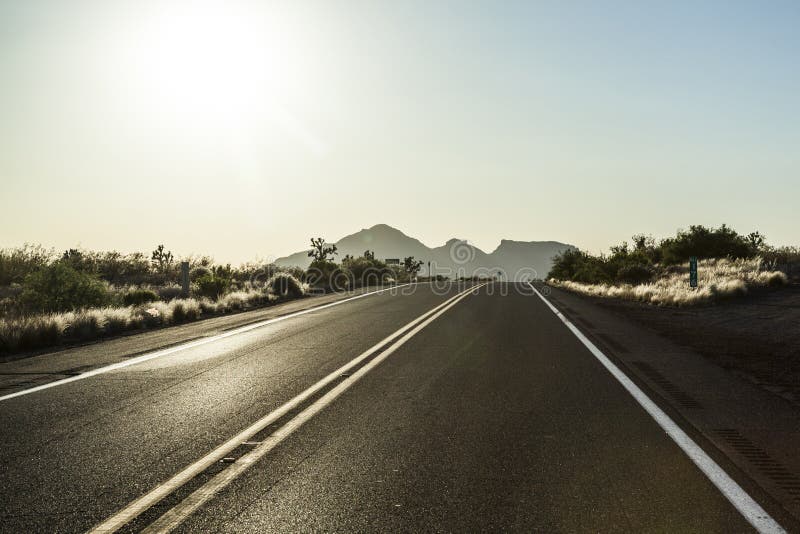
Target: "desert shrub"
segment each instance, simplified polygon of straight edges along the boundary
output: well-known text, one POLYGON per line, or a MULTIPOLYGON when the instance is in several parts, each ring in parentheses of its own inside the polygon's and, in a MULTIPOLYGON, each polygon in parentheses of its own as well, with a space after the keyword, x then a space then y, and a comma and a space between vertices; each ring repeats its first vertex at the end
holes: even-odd
POLYGON ((19 314, 19 306, 17 301, 18 300, 6 297, 4 298, 0 298, 0 317, 4 317, 15 316, 19 314))
POLYGON ((235 291, 222 296, 216 303, 216 312, 226 312, 240 310, 271 303, 279 298, 275 295, 261 290, 251 290, 245 291, 235 291))
POLYGON ((275 274, 283 270, 271 263, 263 262, 247 262, 232 270, 231 275, 232 280, 240 284, 249 283, 255 285, 263 285, 275 274))
POLYGON ((103 309, 92 309, 88 310, 83 310, 73 313, 66 330, 66 334, 70 337, 83 340, 96 338, 105 333, 107 321, 107 319, 103 309))
POLYGON ((40 311, 51 312, 64 311, 81 308, 103 306, 109 302, 111 296, 106 284, 91 275, 79 272, 65 264, 57 262, 28 275, 25 280, 20 298, 23 307, 28 311, 40 311))
POLYGON ((7 286, 13 283, 22 283, 28 275, 41 269, 50 264, 54 257, 54 251, 45 249, 40 245, 25 244, 22 247, 0 250, 0 286, 7 286))
POLYGON ((93 253, 96 272, 100 278, 114 284, 129 284, 138 285, 149 283, 158 282, 151 274, 150 262, 143 253, 135 253, 124 255, 116 251, 93 253))
POLYGON ((625 283, 636 285, 648 282, 652 279, 654 273, 652 268, 646 264, 631 262, 622 265, 618 270, 616 276, 616 280, 625 283))
POLYGON ((11 320, 0 320, 0 353, 9 353, 24 350, 28 350, 56 344, 61 340, 66 326, 63 314, 50 314, 31 317, 23 317, 11 320))
POLYGON ((176 299, 170 302, 172 309, 172 320, 177 323, 187 321, 193 321, 199 318, 201 314, 201 310, 199 302, 194 299, 176 299))
POLYGON ((194 282, 203 277, 208 276, 212 274, 212 272, 210 268, 204 265, 200 265, 195 267, 190 270, 190 280, 194 282))
POLYGON ((215 300, 225 293, 230 285, 230 279, 228 278, 217 276, 214 274, 206 274, 197 279, 195 282, 197 288, 197 292, 200 296, 215 300))
POLYGON ((221 312, 238 311, 243 309, 250 303, 250 295, 246 292, 238 291, 234 291, 223 296, 217 300, 217 311, 221 312))
POLYGON ((133 322, 145 326, 150 327, 159 326, 165 324, 169 324, 172 320, 172 306, 168 303, 157 301, 133 308, 132 316, 134 317, 133 322))
POLYGON ((157 292, 160 300, 165 301, 170 301, 184 296, 181 286, 174 284, 163 286, 157 288, 157 292))
POLYGON ((577 249, 568 249, 553 258, 553 264, 548 277, 560 280, 572 280, 587 284, 606 283, 610 281, 613 277, 607 270, 610 266, 606 258, 601 256, 593 256, 577 249))
POLYGON ((688 282, 688 268, 684 266, 669 266, 659 268, 651 282, 635 285, 627 284, 617 285, 601 283, 582 283, 570 280, 563 281, 551 280, 552 284, 587 295, 635 300, 658 305, 683 306, 700 304, 744 294, 749 288, 785 284, 787 280, 786 275, 779 271, 765 270, 759 258, 738 260, 718 259, 701 260, 698 265, 699 277, 699 288, 690 288, 688 282))
POLYGON ((208 298, 204 297, 198 300, 198 302, 201 312, 205 314, 211 314, 216 313, 217 309, 216 303, 208 298))
POLYGON ((392 269, 384 262, 374 258, 374 253, 366 251, 364 255, 359 257, 345 257, 342 262, 342 269, 347 275, 350 281, 350 287, 358 287, 383 284, 387 283, 388 279, 396 279, 400 276, 408 277, 408 273, 402 269, 396 272, 392 269))
POLYGON ((159 295, 151 289, 135 289, 127 292, 123 295, 122 300, 123 304, 126 306, 138 305, 159 300, 159 295))
POLYGON ((547 277, 559 280, 572 280, 575 275, 584 264, 586 262, 587 254, 577 249, 570 248, 557 255, 553 258, 553 264, 547 277))
POLYGON ((674 264, 685 262, 692 256, 702 259, 713 258, 751 258, 757 255, 759 251, 759 247, 763 246, 763 237, 756 232, 747 237, 739 235, 737 232, 723 224, 720 228, 707 228, 701 225, 691 225, 688 231, 680 230, 676 237, 663 240, 660 245, 662 257, 665 263, 674 264))
POLYGON ((583 283, 592 284, 607 283, 611 281, 611 277, 606 272, 603 268, 601 259, 597 259, 590 261, 586 261, 579 266, 572 278, 572 280, 583 283))
POLYGON ((63 335, 68 325, 61 316, 55 314, 38 317, 20 319, 22 322, 19 334, 19 340, 20 348, 25 349, 32 349, 44 346, 58 343, 63 335))
POLYGON ((333 289, 336 282, 339 277, 337 276, 340 272, 337 264, 331 261, 325 260, 313 260, 305 274, 305 280, 309 285, 318 289, 327 290, 333 289))
POLYGON ((782 246, 784 247, 768 247, 761 255, 765 262, 776 265, 787 264, 800 264, 800 247, 782 246))
POLYGON ((785 273, 789 278, 796 279, 800 279, 800 247, 793 247, 785 246, 783 247, 765 247, 761 254, 765 262, 770 265, 773 269, 777 269, 785 273))
POLYGON ((762 278, 765 286, 774 287, 786 285, 788 282, 788 278, 785 272, 778 271, 766 273, 765 272, 762 278))
POLYGON ((110 307, 102 309, 102 311, 106 320, 106 329, 109 333, 114 334, 122 332, 128 328, 131 318, 131 308, 116 308, 110 307))
POLYGON ((304 295, 305 292, 301 282, 296 278, 290 274, 286 273, 277 273, 270 278, 266 284, 268 291, 280 297, 287 297, 298 298, 304 295))
POLYGON ((653 237, 640 234, 633 236, 633 247, 629 248, 627 242, 611 247, 609 255, 594 256, 576 249, 569 249, 553 258, 553 264, 548 278, 565 281, 569 280, 585 284, 618 283, 642 284, 652 279, 653 268, 656 264, 669 265, 676 265, 688 263, 690 257, 695 256, 699 259, 724 258, 735 259, 746 259, 755 257, 770 250, 766 245, 763 236, 756 231, 744 237, 723 224, 720 228, 707 228, 701 225, 692 225, 688 231, 680 230, 675 237, 664 239, 657 246, 653 237))

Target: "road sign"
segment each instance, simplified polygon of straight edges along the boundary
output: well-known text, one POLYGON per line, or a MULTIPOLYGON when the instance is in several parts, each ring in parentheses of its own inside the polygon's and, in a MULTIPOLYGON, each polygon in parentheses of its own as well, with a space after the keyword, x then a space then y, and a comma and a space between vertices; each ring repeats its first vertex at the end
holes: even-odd
POLYGON ((695 256, 691 256, 689 264, 690 282, 690 287, 694 288, 698 287, 698 268, 697 259, 695 256))

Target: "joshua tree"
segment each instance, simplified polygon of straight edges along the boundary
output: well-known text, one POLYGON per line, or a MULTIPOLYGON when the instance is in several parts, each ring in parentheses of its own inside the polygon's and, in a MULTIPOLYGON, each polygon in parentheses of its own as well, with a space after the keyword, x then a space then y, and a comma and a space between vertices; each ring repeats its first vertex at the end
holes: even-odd
POLYGON ((317 238, 311 238, 312 249, 308 252, 308 256, 314 258, 314 261, 326 261, 329 255, 334 255, 338 254, 336 245, 326 245, 323 237, 319 237, 317 238))
POLYGON ((413 256, 404 258, 403 264, 404 269, 412 279, 416 274, 420 269, 423 263, 423 260, 415 260, 413 256))
POLYGON ((165 249, 164 245, 160 244, 152 253, 151 258, 151 263, 156 270, 163 273, 167 270, 174 260, 173 254, 165 249))

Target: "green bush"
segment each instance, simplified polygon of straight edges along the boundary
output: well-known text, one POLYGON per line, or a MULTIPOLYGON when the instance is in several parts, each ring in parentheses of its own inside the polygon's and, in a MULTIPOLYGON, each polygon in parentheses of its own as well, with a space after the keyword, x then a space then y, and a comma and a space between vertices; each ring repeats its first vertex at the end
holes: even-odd
POLYGON ((559 280, 573 280, 574 276, 587 260, 587 254, 577 249, 567 249, 553 258, 553 265, 547 277, 559 280))
POLYGON ((125 306, 138 305, 159 300, 159 295, 154 291, 147 289, 135 289, 123 294, 122 301, 125 306))
POLYGON ((280 297, 287 297, 298 298, 303 296, 305 292, 300 281, 289 273, 277 273, 268 280, 266 285, 269 291, 280 297))
POLYGON ((700 259, 717 258, 745 259, 760 255, 768 254, 771 249, 767 246, 762 235, 756 231, 744 237, 723 224, 720 228, 707 228, 701 225, 694 225, 687 231, 679 231, 675 237, 664 239, 657 245, 652 237, 641 234, 633 236, 633 249, 629 249, 627 242, 610 248, 610 255, 594 256, 576 249, 567 250, 555 257, 548 278, 592 284, 621 282, 636 285, 652 281, 655 264, 668 265, 686 264, 692 255, 700 259))
POLYGON ((191 269, 190 274, 190 280, 195 281, 205 276, 212 274, 211 268, 203 265, 199 265, 191 269))
POLYGON ((85 311, 76 313, 68 327, 67 333, 70 337, 82 340, 93 339, 100 336, 105 333, 107 320, 102 310, 87 310, 85 311))
POLYGON ((209 298, 215 300, 225 293, 230 285, 230 279, 212 274, 207 274, 198 278, 195 282, 198 294, 203 297, 209 298))
POLYGON ((651 281, 654 274, 653 269, 649 266, 642 263, 628 263, 621 266, 618 270, 616 276, 616 280, 633 285, 643 284, 651 281))
POLYGON ((177 299, 172 302, 172 316, 173 322, 178 323, 186 321, 194 321, 200 317, 201 312, 199 303, 193 299, 177 299))
POLYGON ((24 317, 14 321, 0 321, 0 352, 15 352, 21 350, 28 350, 56 344, 60 341, 66 327, 65 322, 56 316, 46 315, 34 317, 24 317))
POLYGON ((755 232, 748 237, 742 236, 732 229, 723 224, 720 228, 707 228, 701 225, 691 225, 688 231, 679 231, 676 237, 663 240, 660 245, 664 263, 671 264, 677 264, 687 262, 692 255, 700 259, 713 258, 751 258, 758 254, 760 248, 763 244, 763 236, 755 232))
MULTIPOLYGON (((364 256, 354 258, 349 256, 345 257, 342 262, 342 270, 346 272, 351 282, 351 287, 358 287, 383 284, 388 278, 397 278, 397 274, 393 270, 389 268, 385 262, 374 259, 374 253, 366 251, 364 256)), ((401 274, 407 274, 404 270, 401 274)))
POLYGON ((575 281, 588 284, 592 284, 611 283, 611 278, 602 267, 602 260, 597 261, 586 261, 579 266, 572 278, 575 281))
POLYGON ((331 261, 323 260, 313 260, 305 274, 305 279, 307 283, 316 288, 325 290, 334 289, 340 272, 337 264, 331 261))
POLYGON ((160 300, 167 302, 184 296, 181 286, 172 284, 174 285, 161 286, 157 289, 157 293, 160 300))
POLYGON ((97 307, 105 305, 110 302, 111 296, 106 284, 95 277, 88 274, 79 272, 63 263, 57 262, 28 275, 25 280, 20 298, 21 305, 29 312, 58 312, 90 307, 97 307))
POLYGON ((13 283, 22 283, 28 275, 41 269, 47 266, 53 258, 54 251, 45 249, 40 245, 25 244, 24 246, 11 249, 4 249, 0 250, 0 286, 7 286, 13 283))

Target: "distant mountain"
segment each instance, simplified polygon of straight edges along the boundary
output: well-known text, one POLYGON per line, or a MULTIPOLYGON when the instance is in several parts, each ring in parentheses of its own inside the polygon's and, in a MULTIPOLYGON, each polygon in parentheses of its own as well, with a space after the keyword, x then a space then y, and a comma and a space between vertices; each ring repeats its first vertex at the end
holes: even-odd
MULTIPOLYGON (((367 250, 373 251, 376 258, 384 259, 391 258, 403 259, 409 255, 426 262, 420 275, 427 275, 427 262, 431 262, 432 272, 451 276, 479 274, 496 274, 501 270, 508 279, 521 279, 524 273, 528 277, 545 277, 551 267, 553 257, 565 250, 575 248, 571 245, 553 241, 534 241, 530 242, 503 240, 495 251, 488 254, 460 239, 451 239, 442 246, 433 248, 428 247, 421 242, 388 225, 380 224, 344 237, 335 243, 339 252, 337 260, 347 255, 360 256, 367 250)), ((298 266, 304 268, 309 266, 311 259, 307 254, 310 248, 286 257, 279 258, 274 262, 280 266, 298 266)))

